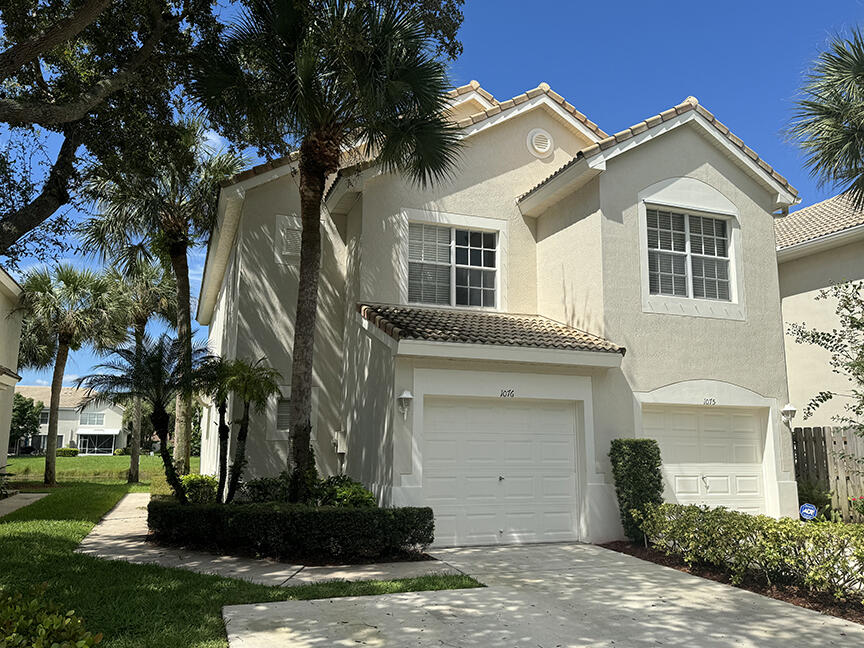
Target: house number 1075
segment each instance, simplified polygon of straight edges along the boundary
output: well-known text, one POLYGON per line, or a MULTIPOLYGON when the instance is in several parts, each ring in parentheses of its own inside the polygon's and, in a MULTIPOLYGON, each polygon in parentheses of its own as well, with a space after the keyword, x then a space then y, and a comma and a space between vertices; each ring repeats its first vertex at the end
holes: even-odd
POLYGON ((500 392, 500 398, 515 398, 515 390, 513 389, 501 389, 500 392))

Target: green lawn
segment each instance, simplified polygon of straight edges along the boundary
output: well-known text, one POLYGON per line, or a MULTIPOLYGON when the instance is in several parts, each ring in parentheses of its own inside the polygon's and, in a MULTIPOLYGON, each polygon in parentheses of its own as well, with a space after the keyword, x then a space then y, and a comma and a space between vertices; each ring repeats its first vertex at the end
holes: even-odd
POLYGON ((433 576, 416 579, 354 583, 332 583, 292 588, 271 587, 173 569, 103 560, 73 553, 75 548, 95 524, 130 488, 122 483, 78 483, 62 483, 51 490, 48 497, 0 519, 0 587, 18 590, 47 582, 47 596, 57 604, 76 611, 84 620, 89 631, 104 633, 103 648, 223 648, 227 646, 221 612, 223 605, 286 600, 476 587, 480 584, 466 576, 433 576))
MULTIPOLYGON (((57 457, 57 477, 58 481, 81 480, 95 481, 106 480, 125 480, 130 463, 129 456, 91 456, 57 457)), ((8 460, 8 471, 14 475, 13 481, 41 481, 44 473, 44 457, 13 457, 8 460)), ((141 481, 149 481, 152 476, 164 474, 160 456, 145 455, 140 457, 139 469, 141 481)), ((200 457, 191 457, 192 472, 199 472, 200 457)))

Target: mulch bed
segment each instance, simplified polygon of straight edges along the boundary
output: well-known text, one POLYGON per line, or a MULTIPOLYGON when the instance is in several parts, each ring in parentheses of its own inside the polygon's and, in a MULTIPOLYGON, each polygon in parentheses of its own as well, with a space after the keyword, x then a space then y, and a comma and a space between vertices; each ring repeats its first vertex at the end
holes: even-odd
MULTIPOLYGON (((770 586, 751 580, 735 586, 743 589, 802 607, 864 625, 864 605, 859 601, 839 601, 829 594, 813 593, 795 586, 770 586)), ((689 566, 677 556, 668 556, 659 550, 625 541, 618 541, 599 545, 604 548, 633 556, 637 558, 721 583, 732 585, 728 574, 715 568, 699 565, 689 566)))

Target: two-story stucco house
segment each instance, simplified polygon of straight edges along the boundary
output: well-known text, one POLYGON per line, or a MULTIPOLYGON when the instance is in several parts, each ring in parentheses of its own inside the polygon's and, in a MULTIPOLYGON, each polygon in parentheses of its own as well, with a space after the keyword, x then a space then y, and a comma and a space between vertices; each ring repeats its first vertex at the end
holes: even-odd
POLYGON ((22 289, 7 272, 0 267, 0 467, 6 466, 7 452, 12 413, 14 387, 21 378, 17 373, 19 344, 21 331, 21 313, 17 309, 22 289))
MULTIPOLYGON (((68 447, 78 448, 80 454, 112 454, 115 449, 126 447, 128 432, 122 427, 123 407, 105 403, 89 403, 81 409, 80 405, 86 394, 86 390, 73 387, 62 387, 58 415, 58 431, 57 448, 68 447)), ((50 386, 32 386, 20 385, 14 390, 25 397, 43 403, 40 419, 40 431, 37 436, 19 441, 18 447, 32 446, 38 453, 44 451, 47 443, 50 398, 51 390, 50 386)))
MULTIPOLYGON (((370 162, 342 169, 330 183, 321 220, 323 251, 313 393, 314 448, 321 472, 345 472, 370 486, 385 505, 429 505, 435 510, 437 543, 443 545, 581 540, 599 542, 622 536, 607 451, 614 437, 654 437, 662 448, 667 499, 776 515, 794 514, 797 504, 790 438, 779 411, 788 402, 773 216, 797 201, 793 187, 692 97, 611 137, 545 84, 501 103, 474 82, 451 93, 453 118, 461 128, 465 146, 455 177, 424 190, 370 162)), ((209 247, 196 319, 208 327, 212 349, 226 357, 264 358, 289 377, 299 254, 299 204, 294 161, 290 157, 241 173, 221 190, 218 226, 209 247)), ((251 475, 276 474, 287 466, 289 432, 284 425, 292 387, 285 383, 281 394, 255 422, 248 447, 251 475)), ((203 420, 202 471, 215 471, 215 411, 203 420)))
MULTIPOLYGON (((848 196, 842 194, 776 219, 777 249, 783 317, 786 324, 801 323, 818 330, 831 331, 839 326, 835 299, 815 299, 821 291, 835 284, 864 279, 864 209, 857 208, 848 196)), ((790 401, 800 412, 821 390, 848 394, 853 387, 845 377, 834 372, 830 364, 831 354, 827 351, 814 345, 796 343, 794 337, 786 334, 786 348, 790 401)), ((796 418, 796 425, 821 427, 838 425, 834 417, 845 413, 845 405, 852 403, 849 399, 838 397, 818 407, 809 419, 796 418)))

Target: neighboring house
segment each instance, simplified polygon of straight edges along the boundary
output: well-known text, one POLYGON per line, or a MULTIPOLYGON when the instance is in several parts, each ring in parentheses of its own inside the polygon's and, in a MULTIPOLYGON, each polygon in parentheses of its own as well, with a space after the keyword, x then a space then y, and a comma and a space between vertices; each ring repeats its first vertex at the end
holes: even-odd
MULTIPOLYGON (((123 407, 115 405, 91 403, 79 410, 80 405, 86 394, 86 390, 72 387, 61 387, 58 419, 58 434, 57 447, 77 447, 80 454, 112 454, 115 449, 126 447, 128 433, 122 426, 123 407)), ((14 390, 23 396, 43 403, 40 419, 40 435, 19 441, 19 448, 27 446, 34 447, 37 452, 45 452, 48 431, 49 409, 51 390, 50 386, 27 386, 21 385, 14 390)))
MULTIPOLYGON (((804 323, 809 327, 829 331, 837 327, 836 299, 816 300, 820 291, 838 283, 864 280, 864 210, 856 208, 848 197, 842 194, 776 219, 777 248, 783 315, 785 324, 804 323)), ((852 386, 846 378, 834 372, 830 365, 831 353, 814 345, 796 343, 793 336, 786 335, 786 352, 790 402, 798 408, 799 414, 795 421, 797 426, 820 427, 838 425, 832 417, 842 414, 849 399, 837 397, 817 408, 812 417, 805 419, 801 413, 809 401, 821 391, 850 392, 852 386)))
POLYGON ((18 374, 18 354, 21 331, 21 313, 14 310, 18 307, 21 288, 10 275, 0 268, 0 468, 6 465, 15 385, 21 378, 18 374))
MULTIPOLYGON (((788 401, 774 236, 774 214, 797 202, 795 189, 693 98, 610 137, 545 84, 502 103, 473 82, 451 93, 453 112, 466 144, 454 178, 424 190, 368 161, 341 170, 329 185, 321 221, 323 248, 313 392, 314 447, 320 472, 349 474, 367 484, 386 505, 429 505, 435 510, 437 544, 487 544, 569 540, 600 542, 622 536, 608 454, 612 438, 650 436, 660 441, 667 500, 718 505, 777 516, 794 514, 797 506, 790 437, 779 412, 788 401)), ((274 474, 284 469, 289 455, 288 403, 300 229, 295 157, 288 157, 244 172, 222 187, 217 226, 209 247, 197 314, 215 352, 229 358, 265 359, 285 376, 282 392, 253 423, 248 449, 250 475, 274 474)), ((203 420, 202 471, 214 472, 216 456, 215 410, 209 409, 203 420)))

